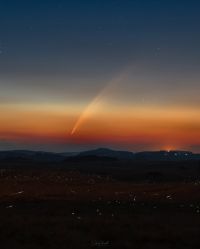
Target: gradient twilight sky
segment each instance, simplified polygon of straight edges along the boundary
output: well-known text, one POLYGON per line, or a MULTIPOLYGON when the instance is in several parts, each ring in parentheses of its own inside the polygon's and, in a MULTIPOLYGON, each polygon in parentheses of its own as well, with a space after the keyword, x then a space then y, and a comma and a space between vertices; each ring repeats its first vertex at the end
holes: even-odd
POLYGON ((170 0, 166 1, 154 0, 31 0, 7 0, 0 3, 0 150, 13 149, 28 149, 58 151, 74 151, 105 146, 117 149, 127 149, 132 151, 166 149, 184 149, 200 153, 200 1, 194 0, 170 0))

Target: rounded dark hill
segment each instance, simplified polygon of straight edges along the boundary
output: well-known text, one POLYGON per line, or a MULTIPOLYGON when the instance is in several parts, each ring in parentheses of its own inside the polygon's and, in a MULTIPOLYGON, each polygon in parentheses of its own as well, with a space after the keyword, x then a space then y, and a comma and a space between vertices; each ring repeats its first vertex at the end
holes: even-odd
POLYGON ((98 149, 81 152, 78 156, 80 157, 85 156, 89 156, 106 157, 110 158, 125 159, 132 159, 134 158, 134 154, 132 152, 126 151, 119 151, 113 150, 106 148, 98 148, 98 149))
POLYGON ((64 160, 64 162, 73 162, 82 163, 99 162, 111 162, 119 160, 116 158, 105 156, 88 155, 78 155, 80 156, 73 157, 69 157, 64 160))

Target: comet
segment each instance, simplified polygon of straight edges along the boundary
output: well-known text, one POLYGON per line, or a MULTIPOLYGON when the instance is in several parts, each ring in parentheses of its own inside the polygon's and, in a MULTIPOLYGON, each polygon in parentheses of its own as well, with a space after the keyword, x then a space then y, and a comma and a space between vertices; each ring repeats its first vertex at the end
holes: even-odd
POLYGON ((82 125, 92 114, 97 108, 99 106, 100 106, 106 96, 113 88, 115 86, 119 84, 124 80, 127 75, 127 72, 123 72, 117 77, 113 79, 107 84, 103 87, 103 88, 92 100, 86 107, 82 112, 75 123, 70 134, 73 135, 78 132, 82 125))

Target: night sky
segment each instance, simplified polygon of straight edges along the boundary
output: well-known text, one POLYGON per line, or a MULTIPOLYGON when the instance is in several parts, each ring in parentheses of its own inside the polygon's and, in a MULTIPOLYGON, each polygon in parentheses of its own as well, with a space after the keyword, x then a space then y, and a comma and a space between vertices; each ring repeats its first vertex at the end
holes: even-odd
POLYGON ((154 0, 59 0, 10 1, 6 0, 0 2, 0 150, 15 149, 27 149, 57 151, 77 151, 85 149, 100 147, 110 147, 116 149, 125 149, 135 151, 164 149, 168 150, 177 149, 191 150, 195 152, 200 152, 200 16, 200 1, 194 0, 170 0, 166 1, 154 0))

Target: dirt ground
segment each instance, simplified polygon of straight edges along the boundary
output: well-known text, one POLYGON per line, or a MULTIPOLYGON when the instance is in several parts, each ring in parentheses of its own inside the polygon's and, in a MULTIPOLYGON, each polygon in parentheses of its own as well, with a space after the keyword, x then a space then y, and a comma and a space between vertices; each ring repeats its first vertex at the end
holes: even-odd
POLYGON ((43 170, 15 170, 1 170, 0 175, 0 237, 2 249, 13 248, 19 249, 56 248, 144 248, 160 249, 171 248, 192 248, 196 249, 200 247, 199 229, 200 225, 200 182, 196 181, 192 182, 140 183, 120 181, 104 176, 84 174, 75 171, 43 170))

